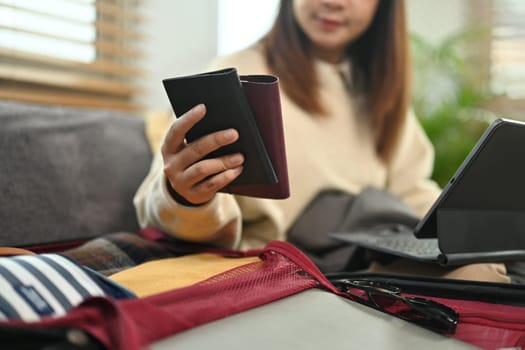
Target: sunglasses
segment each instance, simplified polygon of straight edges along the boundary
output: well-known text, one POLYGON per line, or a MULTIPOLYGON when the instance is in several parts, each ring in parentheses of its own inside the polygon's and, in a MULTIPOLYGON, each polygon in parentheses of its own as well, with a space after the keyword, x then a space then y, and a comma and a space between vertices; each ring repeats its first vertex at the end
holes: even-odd
POLYGON ((331 281, 340 291, 347 294, 351 299, 363 304, 405 320, 441 334, 454 334, 458 323, 459 316, 457 312, 451 308, 447 306, 429 299, 417 297, 406 297, 401 295, 401 291, 398 287, 382 282, 366 280, 336 279, 331 281))

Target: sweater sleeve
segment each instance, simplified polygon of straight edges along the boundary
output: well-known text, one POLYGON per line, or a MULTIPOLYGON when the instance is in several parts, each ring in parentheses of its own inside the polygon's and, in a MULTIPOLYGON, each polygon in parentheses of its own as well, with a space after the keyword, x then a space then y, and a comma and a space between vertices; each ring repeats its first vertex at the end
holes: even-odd
MULTIPOLYGON (((166 178, 164 174, 161 152, 157 150, 149 173, 139 188, 134 198, 134 203, 140 227, 155 227, 180 239, 196 242, 204 242, 230 248, 238 248, 241 242, 242 224, 242 216, 240 207, 235 197, 225 193, 217 193, 212 201, 202 206, 190 207, 179 204, 171 196, 168 191, 166 178)), ((216 58, 208 65, 207 70, 217 69, 232 66, 245 68, 238 73, 249 72, 253 62, 257 59, 259 64, 262 59, 258 54, 251 51, 216 58)), ((161 144, 161 140, 155 144, 161 144)))
POLYGON ((183 240, 195 242, 204 242, 227 248, 236 248, 240 244, 242 220, 239 207, 233 196, 223 193, 217 193, 212 201, 203 205, 194 207, 185 206, 178 203, 169 195, 167 180, 163 171, 162 155, 157 152, 152 163, 149 173, 139 188, 133 199, 140 227, 154 227, 183 240))
POLYGON ((430 179, 432 173, 434 160, 434 151, 431 143, 413 112, 411 110, 408 115, 399 141, 390 163, 387 187, 389 191, 399 197, 421 217, 425 214, 437 198, 440 192, 440 188, 435 182, 430 179))

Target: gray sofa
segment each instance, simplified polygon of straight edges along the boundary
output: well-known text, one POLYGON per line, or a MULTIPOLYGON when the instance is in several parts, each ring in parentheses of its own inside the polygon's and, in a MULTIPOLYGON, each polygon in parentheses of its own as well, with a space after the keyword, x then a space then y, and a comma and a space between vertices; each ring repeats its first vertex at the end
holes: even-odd
POLYGON ((116 112, 37 105, 0 100, 0 246, 27 246, 58 243, 75 240, 85 240, 109 233, 121 231, 136 232, 138 227, 132 200, 134 194, 149 169, 151 158, 150 148, 144 132, 144 120, 137 115, 116 112))

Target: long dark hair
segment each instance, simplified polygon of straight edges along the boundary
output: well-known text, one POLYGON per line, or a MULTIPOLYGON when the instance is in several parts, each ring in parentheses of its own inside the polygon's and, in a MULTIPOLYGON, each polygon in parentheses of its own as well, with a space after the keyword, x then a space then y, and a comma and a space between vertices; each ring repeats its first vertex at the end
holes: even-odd
MULTIPOLYGON (((359 74, 353 74, 354 85, 366 96, 368 109, 371 117, 371 126, 375 134, 376 153, 387 163, 396 144, 407 113, 410 93, 410 79, 408 43, 404 0, 380 0, 374 17, 368 29, 348 47, 347 52, 352 64, 352 69, 359 74)), ((271 71, 279 77, 282 89, 296 104, 314 115, 323 116, 326 112, 319 95, 318 79, 311 56, 310 41, 295 20, 293 13, 293 1, 281 0, 280 8, 275 23, 269 32, 262 40, 267 63, 271 71)))

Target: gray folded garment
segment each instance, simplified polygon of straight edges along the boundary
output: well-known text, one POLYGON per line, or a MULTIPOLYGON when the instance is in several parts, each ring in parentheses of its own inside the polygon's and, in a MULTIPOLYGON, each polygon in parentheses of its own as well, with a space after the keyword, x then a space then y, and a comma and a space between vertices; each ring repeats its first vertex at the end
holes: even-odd
POLYGON ((319 193, 294 223, 288 232, 288 241, 304 251, 317 265, 324 272, 331 272, 355 270, 366 268, 372 259, 378 259, 385 258, 384 254, 373 253, 361 247, 356 246, 330 238, 327 233, 336 232, 344 232, 373 230, 380 226, 391 226, 396 229, 401 225, 412 228, 418 223, 419 219, 415 213, 395 196, 383 190, 369 187, 356 195, 336 190, 330 190, 319 193))

